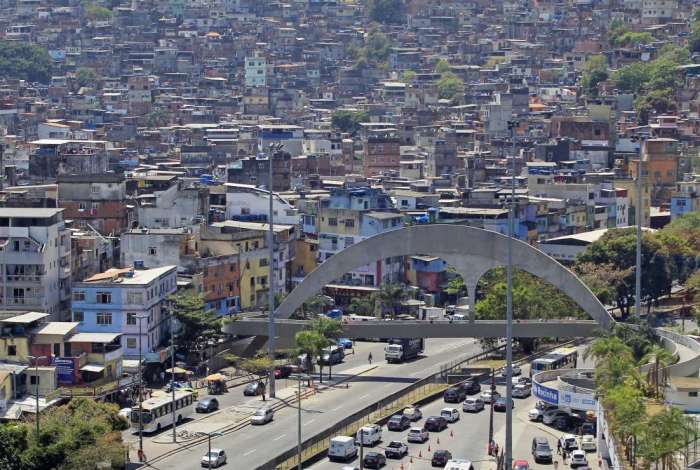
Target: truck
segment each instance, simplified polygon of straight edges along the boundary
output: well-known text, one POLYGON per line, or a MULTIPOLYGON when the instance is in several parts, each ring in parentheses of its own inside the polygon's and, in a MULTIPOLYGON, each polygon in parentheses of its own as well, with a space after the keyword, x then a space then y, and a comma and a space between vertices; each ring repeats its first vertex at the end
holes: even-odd
POLYGON ((385 348, 385 360, 389 363, 398 363, 418 357, 418 355, 424 351, 424 342, 423 338, 400 338, 396 339, 389 339, 387 346, 385 348))

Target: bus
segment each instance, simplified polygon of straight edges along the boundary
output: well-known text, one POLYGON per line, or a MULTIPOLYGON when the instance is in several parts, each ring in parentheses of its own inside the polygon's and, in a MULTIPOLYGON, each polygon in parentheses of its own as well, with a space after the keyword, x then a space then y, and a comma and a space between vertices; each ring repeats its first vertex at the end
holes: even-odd
MULTIPOLYGON (((192 412, 195 396, 193 392, 176 390, 174 396, 174 401, 171 393, 164 394, 152 397, 142 402, 142 416, 143 432, 149 433, 158 432, 163 428, 173 424, 172 415, 173 405, 177 423, 190 416, 192 412)), ((131 423, 133 431, 138 433, 139 427, 139 406, 134 406, 131 411, 131 423)))
POLYGON ((564 348, 559 348, 543 356, 532 361, 530 371, 530 377, 537 373, 544 371, 575 367, 578 355, 577 349, 572 347, 562 347, 564 348))

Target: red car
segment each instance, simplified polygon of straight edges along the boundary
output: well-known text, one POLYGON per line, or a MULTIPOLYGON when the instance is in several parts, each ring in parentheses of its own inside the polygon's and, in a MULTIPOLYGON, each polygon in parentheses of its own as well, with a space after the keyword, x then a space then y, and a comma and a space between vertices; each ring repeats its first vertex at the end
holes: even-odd
POLYGON ((280 379, 289 377, 292 373, 293 372, 293 368, 291 366, 287 365, 283 365, 279 366, 276 366, 275 369, 274 374, 276 379, 280 379))
POLYGON ((519 459, 521 460, 515 460, 513 463, 513 470, 529 470, 529 465, 527 461, 525 460, 519 459))

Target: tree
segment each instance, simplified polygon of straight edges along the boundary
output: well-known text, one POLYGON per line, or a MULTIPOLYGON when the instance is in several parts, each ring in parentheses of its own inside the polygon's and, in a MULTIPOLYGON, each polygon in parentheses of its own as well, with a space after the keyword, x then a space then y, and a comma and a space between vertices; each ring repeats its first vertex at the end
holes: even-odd
POLYGON ((383 284, 378 294, 378 298, 381 304, 383 311, 387 311, 392 319, 395 319, 397 312, 400 308, 402 301, 406 299, 407 295, 402 285, 396 284, 383 284))
POLYGON ((459 298, 468 295, 467 289, 463 279, 460 275, 454 275, 448 282, 445 292, 449 297, 452 301, 456 302, 459 298))
POLYGON ((385 34, 373 28, 368 34, 365 48, 364 48, 363 53, 364 57, 371 61, 383 62, 387 59, 391 51, 392 44, 385 34))
POLYGON ((625 92, 638 93, 649 80, 649 73, 647 65, 641 62, 637 62, 629 65, 617 70, 613 75, 613 78, 618 89, 625 92))
MULTIPOLYGON (((342 324, 338 321, 322 317, 320 317, 312 323, 312 330, 318 333, 323 340, 321 350, 337 343, 337 339, 340 338, 343 332, 342 324)), ((329 360, 329 381, 331 377, 331 370, 332 366, 329 360)), ((321 380, 322 378, 322 367, 320 372, 321 380)))
POLYGON ((688 443, 695 439, 696 427, 693 419, 684 415, 680 409, 675 407, 666 407, 663 411, 649 418, 642 430, 639 440, 637 455, 650 464, 655 463, 658 469, 658 462, 662 464, 661 468, 667 469, 676 468, 675 453, 686 447, 688 443))
POLYGON ((629 268, 625 270, 618 269, 610 263, 597 264, 588 262, 574 264, 573 270, 597 297, 599 301, 605 305, 613 305, 620 297, 620 291, 625 287, 624 283, 626 278, 632 273, 633 269, 629 268))
POLYGON ((22 454, 28 449, 28 437, 29 431, 26 425, 12 423, 0 425, 0 441, 2 444, 0 447, 0 469, 19 469, 23 468, 22 454))
POLYGON ((309 374, 308 385, 311 386, 311 377, 314 367, 314 358, 318 356, 323 348, 326 347, 326 339, 318 331, 312 330, 303 330, 296 333, 295 338, 295 345, 297 354, 304 357, 306 372, 309 374))
POLYGON ((414 80, 416 76, 416 72, 412 70, 405 70, 402 75, 402 81, 406 83, 410 83, 414 80))
POLYGON ((435 73, 443 74, 450 71, 450 62, 445 59, 439 59, 434 69, 435 73))
POLYGON ((50 80, 52 62, 47 50, 42 47, 18 41, 0 41, 0 78, 27 80, 31 82, 37 82, 46 83, 50 80))
POLYGON ((622 340, 615 336, 609 336, 596 339, 586 351, 583 357, 593 357, 596 361, 595 376, 597 390, 602 394, 619 386, 625 385, 630 379, 637 385, 642 382, 639 378, 639 372, 631 350, 622 340))
POLYGON ((355 132, 360 128, 359 124, 362 122, 366 122, 369 120, 369 116, 367 112, 359 111, 338 110, 333 113, 331 121, 332 126, 344 132, 355 132))
POLYGON ((676 106, 673 89, 671 88, 664 88, 666 89, 653 90, 642 96, 638 97, 635 101, 635 106, 637 113, 638 121, 642 124, 647 124, 651 115, 654 114, 660 115, 675 112, 676 106))
POLYGON ((93 68, 85 67, 80 67, 76 72, 76 82, 79 88, 90 86, 97 86, 98 82, 99 76, 93 68))
POLYGON ((347 306, 346 311, 350 314, 365 316, 375 316, 376 307, 378 300, 378 294, 373 292, 370 296, 353 297, 349 305, 347 306))
POLYGON ((316 316, 322 313, 329 307, 333 305, 333 299, 327 296, 318 294, 308 299, 302 305, 303 317, 306 318, 308 312, 312 314, 312 315, 316 316))
POLYGON ((454 100, 464 91, 464 82, 455 74, 451 72, 444 72, 436 84, 439 96, 442 99, 454 100))
POLYGON ((595 55, 589 57, 584 65, 583 71, 582 84, 586 93, 592 96, 597 96, 598 92, 598 84, 603 81, 607 80, 609 75, 608 70, 607 58, 603 55, 595 55))
POLYGON ((88 19, 92 21, 104 21, 108 20, 112 18, 113 14, 111 10, 91 1, 85 1, 84 6, 85 14, 88 19))
POLYGON ((663 391, 666 385, 667 378, 667 368, 672 362, 674 358, 662 345, 652 345, 647 353, 642 360, 643 363, 652 363, 653 365, 649 370, 647 376, 647 381, 654 391, 655 397, 659 398, 663 398, 663 391))
POLYGON ((371 19, 380 23, 394 24, 398 24, 404 21, 405 13, 405 4, 403 0, 369 0, 368 5, 369 16, 371 19))
POLYGON ((256 381, 263 381, 267 384, 270 372, 275 366, 275 361, 270 355, 262 353, 250 358, 241 357, 232 354, 226 355, 226 360, 237 369, 242 370, 252 375, 256 376, 256 381))
POLYGON ((182 293, 174 295, 170 297, 172 314, 182 327, 178 335, 178 346, 188 351, 200 351, 208 345, 210 341, 220 336, 220 329, 221 325, 220 318, 211 310, 206 308, 204 296, 193 291, 187 291, 182 293))

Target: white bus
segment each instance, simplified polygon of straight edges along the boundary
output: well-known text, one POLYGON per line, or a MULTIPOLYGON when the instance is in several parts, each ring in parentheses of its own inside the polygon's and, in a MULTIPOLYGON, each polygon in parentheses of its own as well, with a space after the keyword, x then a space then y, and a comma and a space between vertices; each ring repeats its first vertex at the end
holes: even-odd
MULTIPOLYGON (((152 397, 142 402, 142 418, 143 432, 149 433, 159 431, 164 428, 173 424, 173 406, 175 410, 175 418, 178 423, 191 415, 195 399, 195 395, 191 392, 187 391, 175 391, 175 399, 174 401, 171 393, 164 394, 152 397)), ((134 406, 131 411, 131 424, 134 432, 138 432, 139 428, 139 406, 134 406)))
POLYGON ((537 359, 533 360, 531 364, 530 374, 531 378, 535 374, 543 371, 567 368, 574 368, 576 365, 578 354, 577 349, 572 347, 561 347, 537 359))

